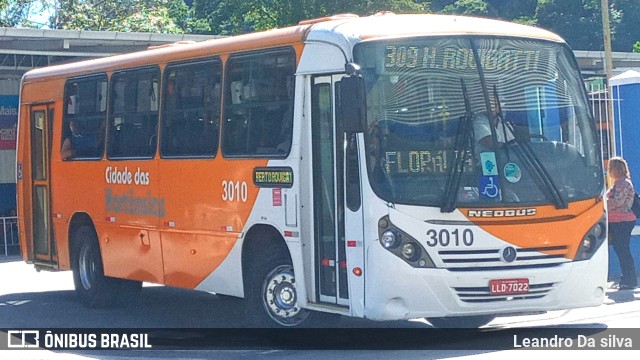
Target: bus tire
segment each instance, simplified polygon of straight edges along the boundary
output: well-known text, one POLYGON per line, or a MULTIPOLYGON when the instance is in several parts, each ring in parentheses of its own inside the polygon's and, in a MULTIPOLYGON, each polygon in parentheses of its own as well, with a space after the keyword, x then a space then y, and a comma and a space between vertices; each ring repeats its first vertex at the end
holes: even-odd
POLYGON ((247 320, 250 326, 261 327, 293 327, 302 324, 310 316, 310 311, 299 306, 293 267, 290 260, 284 255, 264 259, 253 264, 249 271, 245 293, 246 297, 246 310, 247 320))
POLYGON ((432 325, 437 328, 478 328, 485 325, 489 323, 497 317, 493 315, 477 315, 475 316, 467 316, 449 317, 429 318, 425 319, 432 325))
POLYGON ((78 229, 75 234, 76 245, 74 254, 73 275, 75 290, 77 296, 82 304, 90 308, 97 308, 110 306, 114 304, 119 284, 112 278, 104 276, 103 267, 97 236, 92 228, 86 225, 82 225, 78 229))

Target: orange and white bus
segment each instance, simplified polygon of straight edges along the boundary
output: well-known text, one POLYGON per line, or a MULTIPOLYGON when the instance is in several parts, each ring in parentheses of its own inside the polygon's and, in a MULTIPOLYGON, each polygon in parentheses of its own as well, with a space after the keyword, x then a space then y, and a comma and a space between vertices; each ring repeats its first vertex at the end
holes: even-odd
POLYGON ((259 325, 295 326, 319 312, 379 320, 426 318, 435 326, 482 326, 498 316, 600 305, 604 297, 607 268, 606 224, 602 197, 604 185, 601 154, 583 83, 572 53, 560 37, 541 29, 493 20, 455 16, 379 14, 367 17, 344 15, 302 22, 297 26, 37 69, 24 75, 21 91, 17 169, 21 248, 25 260, 39 269, 72 270, 77 294, 87 306, 105 306, 127 301, 138 293, 143 281, 245 298, 248 316, 259 325))

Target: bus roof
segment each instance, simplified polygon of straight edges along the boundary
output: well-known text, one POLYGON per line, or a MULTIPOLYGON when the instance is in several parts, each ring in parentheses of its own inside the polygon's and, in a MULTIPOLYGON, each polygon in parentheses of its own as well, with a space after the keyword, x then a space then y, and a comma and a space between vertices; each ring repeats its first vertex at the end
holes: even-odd
POLYGON ((450 35, 482 35, 513 36, 563 42, 562 38, 551 32, 540 28, 493 19, 475 17, 452 15, 426 14, 396 14, 389 12, 382 12, 371 16, 350 18, 346 17, 337 20, 317 23, 310 33, 310 37, 322 33, 332 33, 360 40, 379 38, 405 37, 431 35, 435 36, 450 35))
POLYGON ((324 18, 303 21, 294 26, 223 38, 213 39, 195 43, 184 43, 173 46, 159 46, 143 51, 35 69, 26 73, 22 80, 26 82, 37 81, 41 78, 78 76, 99 71, 107 72, 128 67, 135 67, 176 60, 202 58, 212 55, 237 51, 264 49, 272 47, 289 45, 306 41, 327 41, 342 46, 345 50, 360 41, 382 38, 390 38, 431 35, 435 36, 450 35, 483 35, 514 36, 563 42, 559 36, 553 33, 539 28, 491 19, 464 16, 425 14, 396 14, 388 12, 382 12, 375 15, 364 17, 348 14, 337 15, 324 18))

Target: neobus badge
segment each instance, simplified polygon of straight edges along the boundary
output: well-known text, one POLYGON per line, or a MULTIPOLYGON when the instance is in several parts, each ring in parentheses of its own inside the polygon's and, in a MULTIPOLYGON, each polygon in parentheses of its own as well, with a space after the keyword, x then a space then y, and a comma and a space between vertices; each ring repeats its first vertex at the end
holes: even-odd
POLYGON ((511 217, 532 216, 536 215, 536 208, 529 208, 527 209, 517 209, 495 210, 469 210, 467 214, 469 218, 470 217, 511 217))

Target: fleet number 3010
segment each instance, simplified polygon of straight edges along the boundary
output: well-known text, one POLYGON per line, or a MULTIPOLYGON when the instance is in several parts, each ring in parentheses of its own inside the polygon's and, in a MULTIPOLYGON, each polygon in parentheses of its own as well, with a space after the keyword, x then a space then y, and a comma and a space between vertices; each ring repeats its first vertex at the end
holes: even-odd
POLYGON ((458 229, 451 231, 447 229, 441 229, 439 230, 431 229, 427 231, 428 240, 427 238, 427 245, 431 247, 439 246, 443 247, 456 246, 454 247, 463 246, 472 246, 474 241, 474 235, 471 229, 465 229, 461 231, 458 229))
POLYGON ((222 200, 229 202, 246 202, 248 197, 248 187, 246 181, 242 181, 222 180, 222 200))

